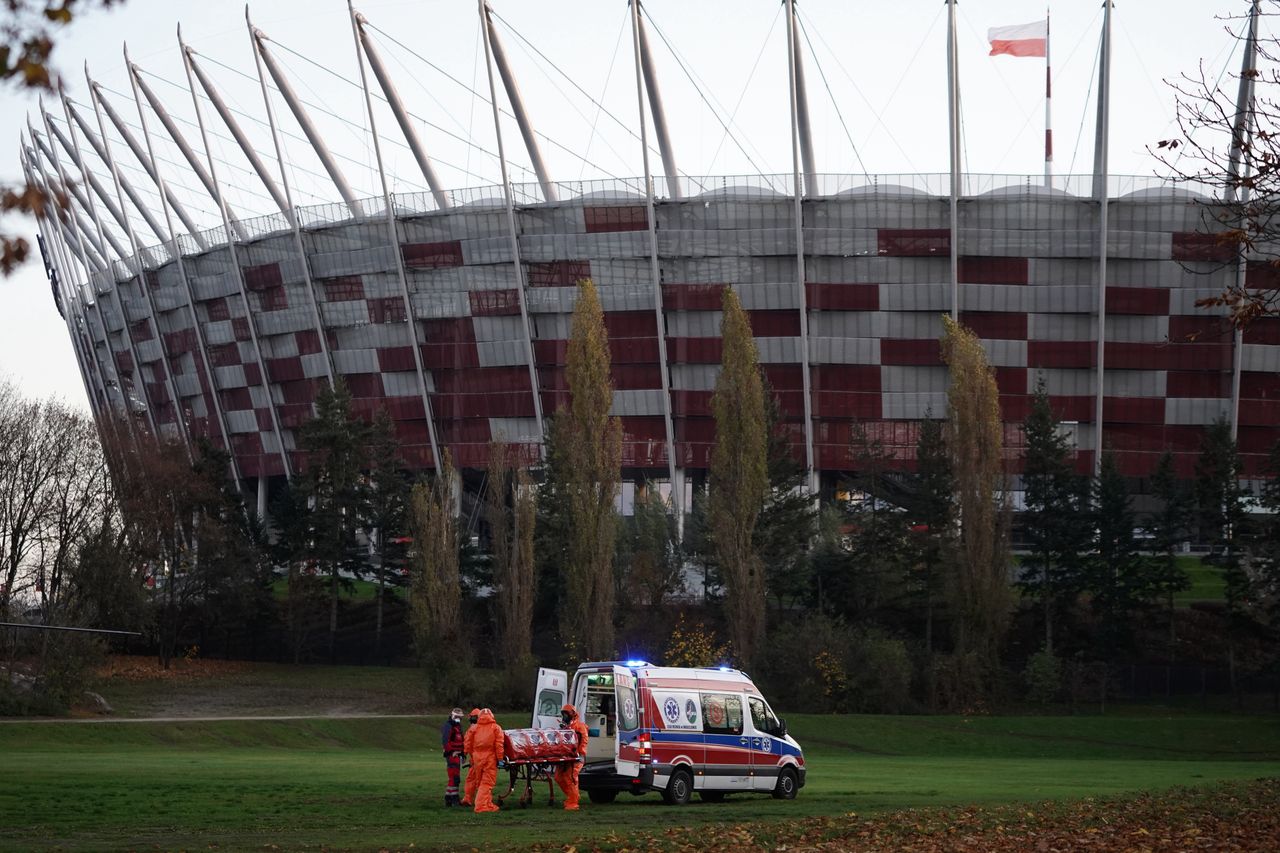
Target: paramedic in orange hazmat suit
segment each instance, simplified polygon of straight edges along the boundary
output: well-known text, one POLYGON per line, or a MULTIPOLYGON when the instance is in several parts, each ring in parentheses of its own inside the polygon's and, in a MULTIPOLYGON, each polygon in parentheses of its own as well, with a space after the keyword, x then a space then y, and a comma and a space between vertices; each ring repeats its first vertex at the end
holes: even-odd
POLYGON ((588 729, 585 723, 581 721, 573 704, 564 704, 561 713, 561 729, 572 729, 577 735, 577 760, 571 764, 559 764, 555 773, 555 780, 565 796, 564 809, 569 810, 579 810, 579 797, 578 778, 587 753, 588 729))
POLYGON ((504 732, 497 723, 491 710, 486 708, 480 711, 478 722, 469 732, 472 737, 472 763, 471 774, 478 774, 478 786, 476 790, 474 811, 478 813, 498 811, 499 807, 492 801, 492 793, 497 777, 497 764, 504 756, 504 732))
MULTIPOLYGON (((474 806, 476 789, 479 781, 479 775, 472 761, 468 771, 460 804, 464 806, 474 806)), ((480 709, 473 708, 468 717, 469 726, 464 738, 463 753, 470 757, 472 753, 473 734, 480 714, 480 709)))

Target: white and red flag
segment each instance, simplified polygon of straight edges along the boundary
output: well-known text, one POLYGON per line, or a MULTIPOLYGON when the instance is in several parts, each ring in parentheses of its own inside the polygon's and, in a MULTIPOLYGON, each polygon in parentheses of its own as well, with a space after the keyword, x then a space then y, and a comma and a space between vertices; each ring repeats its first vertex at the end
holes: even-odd
POLYGON ((1047 57, 1048 19, 1017 25, 988 28, 988 39, 990 43, 990 56, 1009 55, 1017 57, 1047 57))

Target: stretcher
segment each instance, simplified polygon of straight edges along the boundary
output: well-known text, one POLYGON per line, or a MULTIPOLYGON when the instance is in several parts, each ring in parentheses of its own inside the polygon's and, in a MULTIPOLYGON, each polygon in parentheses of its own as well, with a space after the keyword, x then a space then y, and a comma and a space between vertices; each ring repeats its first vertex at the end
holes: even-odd
POLYGON ((495 798, 501 805, 514 792, 521 782, 525 783, 518 799, 519 806, 524 809, 533 802, 534 784, 544 782, 548 785, 549 805, 556 804, 554 777, 557 770, 578 761, 576 733, 571 730, 549 729, 514 729, 505 732, 504 757, 501 767, 509 772, 509 788, 495 798))

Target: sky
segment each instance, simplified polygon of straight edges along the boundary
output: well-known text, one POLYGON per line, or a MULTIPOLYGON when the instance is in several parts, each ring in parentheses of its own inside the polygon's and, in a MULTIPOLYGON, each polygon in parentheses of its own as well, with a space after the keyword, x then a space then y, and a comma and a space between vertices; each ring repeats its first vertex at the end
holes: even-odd
MULTIPOLYGON (((849 186, 867 182, 864 177, 947 172, 946 7, 942 0, 879 2, 800 0, 802 40, 818 172, 850 175, 849 186)), ((692 177, 791 173, 785 18, 776 0, 645 0, 649 34, 679 171, 692 177)), ((643 174, 628 12, 626 0, 492 0, 500 30, 553 180, 606 181, 643 174)), ((112 9, 90 11, 62 33, 53 56, 71 98, 88 112, 84 63, 137 135, 142 135, 124 64, 122 44, 197 152, 204 153, 176 37, 177 26, 271 168, 277 168, 241 4, 219 0, 128 0, 112 9)), ((447 189, 498 185, 496 142, 476 6, 464 0, 366 0, 357 4, 447 189)), ((1110 162, 1112 175, 1151 176, 1165 171, 1148 149, 1176 132, 1174 93, 1166 81, 1200 70, 1232 91, 1240 53, 1224 16, 1245 10, 1244 0, 1118 0, 1114 13, 1110 162)), ((964 169, 972 174, 1043 175, 1044 60, 987 56, 986 28, 1040 19, 1046 6, 1021 0, 965 0, 956 6, 964 169)), ((346 0, 257 0, 249 9, 358 196, 381 195, 346 0)), ((87 408, 82 380, 37 255, 0 285, 0 374, 31 396, 54 396, 87 408)), ((1092 168, 1097 54, 1102 20, 1101 0, 1060 0, 1050 8, 1055 174, 1087 174, 1092 168)), ((273 204, 202 95, 218 179, 234 212, 243 219, 272 212, 273 204)), ((340 197, 276 92, 271 93, 290 185, 299 206, 332 202, 340 197)), ((149 110, 145 113, 163 175, 201 228, 218 225, 217 211, 149 110)), ((374 118, 393 192, 422 192, 425 184, 386 106, 375 101, 374 118)), ((0 137, 11 145, 0 157, 0 182, 20 179, 18 140, 28 121, 41 122, 36 95, 1 90, 0 137)), ((113 130, 108 135, 124 176, 161 211, 156 191, 113 130)), ((514 181, 533 180, 514 122, 504 114, 502 131, 514 181)), ((24 233, 35 247, 34 222, 10 215, 0 222, 6 233, 24 233)), ((142 246, 159 242, 135 215, 132 222, 142 246)), ((61 127, 61 108, 46 96, 45 104, 61 127)), ((92 168, 111 187, 110 173, 99 163, 92 168)))

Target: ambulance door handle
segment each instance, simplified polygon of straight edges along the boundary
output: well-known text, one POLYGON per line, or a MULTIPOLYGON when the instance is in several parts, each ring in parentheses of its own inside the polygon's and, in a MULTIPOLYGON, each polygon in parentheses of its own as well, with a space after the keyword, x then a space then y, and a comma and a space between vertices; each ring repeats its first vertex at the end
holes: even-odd
POLYGON ((743 737, 741 738, 740 739, 740 744, 745 746, 748 745, 748 738, 744 737, 743 737))

